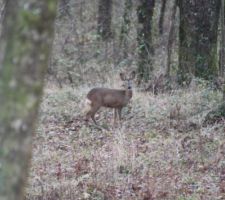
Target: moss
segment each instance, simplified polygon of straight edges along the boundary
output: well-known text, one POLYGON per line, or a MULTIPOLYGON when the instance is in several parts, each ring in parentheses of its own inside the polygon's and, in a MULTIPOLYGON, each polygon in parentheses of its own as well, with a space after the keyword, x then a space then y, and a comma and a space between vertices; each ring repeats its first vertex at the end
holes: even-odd
POLYGON ((20 20, 21 23, 19 24, 24 25, 25 28, 27 25, 31 25, 35 27, 36 24, 39 23, 40 23, 40 19, 41 17, 39 13, 38 14, 38 9, 35 13, 35 11, 23 10, 21 13, 20 18, 21 22, 20 20))
POLYGON ((210 66, 208 67, 210 67, 209 76, 216 75, 216 73, 218 70, 218 59, 217 48, 217 44, 213 44, 213 45, 210 56, 210 63, 209 61, 210 66))
POLYGON ((51 14, 55 15, 56 11, 56 1, 54 0, 49 0, 48 5, 48 12, 51 14))

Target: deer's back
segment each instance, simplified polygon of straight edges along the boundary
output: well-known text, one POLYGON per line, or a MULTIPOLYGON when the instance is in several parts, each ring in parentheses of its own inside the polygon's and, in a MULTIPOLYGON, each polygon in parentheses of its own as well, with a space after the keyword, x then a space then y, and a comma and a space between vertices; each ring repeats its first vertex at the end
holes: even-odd
POLYGON ((97 104, 101 106, 114 108, 118 107, 122 107, 126 105, 131 97, 132 97, 132 90, 130 94, 127 94, 125 90, 114 89, 102 88, 93 88, 87 95, 87 97, 90 101, 91 99, 92 104, 97 104))

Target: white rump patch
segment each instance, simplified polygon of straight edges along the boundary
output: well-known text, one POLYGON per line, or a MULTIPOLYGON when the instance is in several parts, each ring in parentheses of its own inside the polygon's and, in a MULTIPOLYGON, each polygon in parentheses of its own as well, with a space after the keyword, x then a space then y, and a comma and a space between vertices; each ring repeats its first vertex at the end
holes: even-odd
POLYGON ((90 101, 87 97, 84 102, 83 113, 85 114, 91 110, 91 103, 92 105, 91 99, 90 101))

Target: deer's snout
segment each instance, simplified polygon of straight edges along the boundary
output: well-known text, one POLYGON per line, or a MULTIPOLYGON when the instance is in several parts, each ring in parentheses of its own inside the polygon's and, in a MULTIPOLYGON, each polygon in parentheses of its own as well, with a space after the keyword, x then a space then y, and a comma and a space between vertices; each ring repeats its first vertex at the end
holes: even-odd
POLYGON ((128 80, 128 84, 127 82, 128 85, 127 88, 130 89, 132 89, 132 81, 130 80, 128 80))

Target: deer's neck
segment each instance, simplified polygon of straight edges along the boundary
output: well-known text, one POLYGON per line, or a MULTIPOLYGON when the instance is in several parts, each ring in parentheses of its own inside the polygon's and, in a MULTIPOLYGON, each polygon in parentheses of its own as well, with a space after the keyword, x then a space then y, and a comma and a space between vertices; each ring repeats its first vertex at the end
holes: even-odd
POLYGON ((128 100, 132 98, 132 90, 131 89, 127 89, 126 91, 125 89, 125 94, 128 100))

